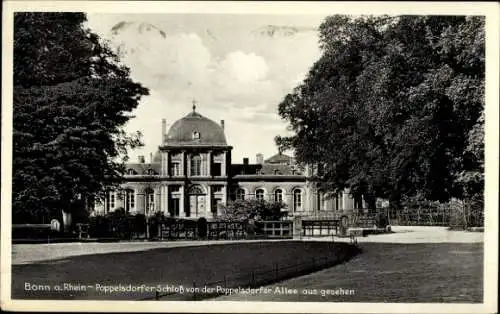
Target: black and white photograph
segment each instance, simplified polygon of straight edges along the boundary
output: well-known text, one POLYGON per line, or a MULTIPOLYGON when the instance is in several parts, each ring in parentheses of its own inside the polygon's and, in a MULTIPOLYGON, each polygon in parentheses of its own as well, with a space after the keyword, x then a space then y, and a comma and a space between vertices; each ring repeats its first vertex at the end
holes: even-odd
POLYGON ((82 7, 63 2, 40 3, 7 1, 3 15, 2 102, 2 289, 1 307, 7 310, 101 311, 288 312, 456 312, 497 313, 498 229, 498 4, 435 3, 423 11, 419 4, 284 2, 102 2, 81 2, 82 7))

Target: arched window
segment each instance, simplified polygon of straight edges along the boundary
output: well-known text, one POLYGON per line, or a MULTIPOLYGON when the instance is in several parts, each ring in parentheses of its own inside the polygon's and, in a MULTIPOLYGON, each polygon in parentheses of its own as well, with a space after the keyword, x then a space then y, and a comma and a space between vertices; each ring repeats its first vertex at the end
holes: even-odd
POLYGON ((263 189, 257 189, 255 193, 256 199, 259 200, 264 200, 264 197, 265 193, 263 189))
POLYGON ((293 192, 293 207, 294 211, 301 211, 302 209, 302 191, 299 189, 295 189, 293 192))
POLYGON ((154 191, 151 189, 146 189, 145 192, 145 200, 146 204, 145 209, 145 214, 147 215, 152 215, 150 214, 154 213, 154 191))
POLYGON ((195 140, 200 138, 200 133, 196 131, 195 130, 192 134, 192 139, 195 140))
POLYGON ((283 191, 280 189, 276 189, 274 193, 274 201, 277 202, 283 202, 283 191))
POLYGON ((201 157, 198 155, 191 157, 191 176, 200 176, 201 174, 201 157))
POLYGON ((244 200, 245 198, 245 190, 240 188, 236 190, 236 200, 244 200))
POLYGON ((126 193, 125 212, 127 212, 127 213, 135 209, 135 191, 132 189, 126 189, 126 193))

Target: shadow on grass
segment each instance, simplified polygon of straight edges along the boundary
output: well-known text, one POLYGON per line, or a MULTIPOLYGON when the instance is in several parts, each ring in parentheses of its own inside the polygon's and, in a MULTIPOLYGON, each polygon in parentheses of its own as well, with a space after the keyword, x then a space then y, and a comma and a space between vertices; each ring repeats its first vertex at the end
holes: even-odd
MULTIPOLYGON (((359 253, 354 247, 344 243, 291 241, 275 242, 260 242, 191 246, 187 247, 157 248, 141 251, 76 256, 31 264, 12 265, 12 298, 16 299, 99 300, 138 300, 156 298, 156 291, 120 291, 112 293, 105 293, 96 286, 115 286, 119 285, 137 287, 141 286, 156 287, 170 286, 202 287, 215 283, 229 287, 238 286, 259 286, 312 272, 344 261, 359 253), (48 289, 26 289, 26 284, 31 287, 51 287, 48 289), (54 287, 66 285, 70 288, 55 291, 54 287)), ((191 299, 189 295, 176 296, 191 299)))

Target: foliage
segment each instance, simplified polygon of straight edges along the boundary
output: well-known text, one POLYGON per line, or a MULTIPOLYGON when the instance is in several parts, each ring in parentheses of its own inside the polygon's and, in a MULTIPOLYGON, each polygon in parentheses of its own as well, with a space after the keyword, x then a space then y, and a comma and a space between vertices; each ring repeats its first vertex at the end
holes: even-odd
POLYGON ((118 63, 118 57, 97 35, 82 26, 87 17, 82 13, 16 13, 14 20, 14 70, 13 125, 13 222, 36 222, 46 218, 59 217, 62 210, 70 213, 81 208, 72 204, 95 194, 99 197, 105 186, 114 184, 121 176, 127 149, 141 146, 140 133, 129 135, 124 133, 123 126, 130 118, 130 112, 136 108, 141 97, 148 94, 147 89, 129 79, 129 70, 118 63))
POLYGON ((348 187, 354 196, 363 195, 370 207, 374 210, 376 197, 389 199, 391 204, 398 206, 404 198, 420 195, 427 200, 445 202, 453 197, 464 198, 482 194, 483 187, 484 63, 484 17, 436 16, 363 17, 355 18, 337 15, 326 18, 320 27, 320 42, 323 53, 319 60, 314 63, 305 80, 283 99, 279 106, 279 113, 290 125, 295 134, 290 137, 276 137, 278 146, 294 149, 298 162, 323 165, 322 184, 326 190, 337 191, 348 187))
POLYGON ((280 220, 287 213, 281 210, 286 208, 286 204, 279 202, 270 202, 263 200, 252 199, 248 200, 237 200, 229 202, 222 206, 222 212, 221 219, 231 221, 243 221, 248 219, 265 220, 269 221, 276 220, 280 220))

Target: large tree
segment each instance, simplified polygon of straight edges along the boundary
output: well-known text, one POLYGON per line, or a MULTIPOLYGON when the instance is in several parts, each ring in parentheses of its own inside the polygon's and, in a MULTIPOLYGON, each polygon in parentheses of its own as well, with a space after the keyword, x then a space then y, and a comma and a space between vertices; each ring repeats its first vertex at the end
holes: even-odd
POLYGON ((148 94, 148 90, 130 79, 128 68, 119 64, 118 57, 98 36, 85 27, 86 17, 85 13, 16 13, 14 20, 14 80, 13 125, 13 222, 40 222, 52 217, 60 217, 62 213, 72 213, 85 198, 92 196, 99 196, 107 185, 116 183, 121 176, 128 149, 141 145, 140 133, 127 135, 122 128, 131 117, 130 112, 137 107, 141 96, 148 94))
POLYGON ((312 67, 306 79, 279 104, 279 112, 295 132, 294 136, 277 139, 278 145, 294 149, 298 160, 305 163, 325 165, 323 186, 331 190, 350 188, 354 195, 363 195, 373 209, 376 197, 389 198, 396 206, 403 197, 421 195, 430 200, 446 201, 452 197, 464 198, 467 193, 482 194, 482 113, 484 109, 484 19, 480 17, 453 17, 435 16, 361 17, 337 16, 327 17, 320 27, 320 42, 323 54, 312 67))

